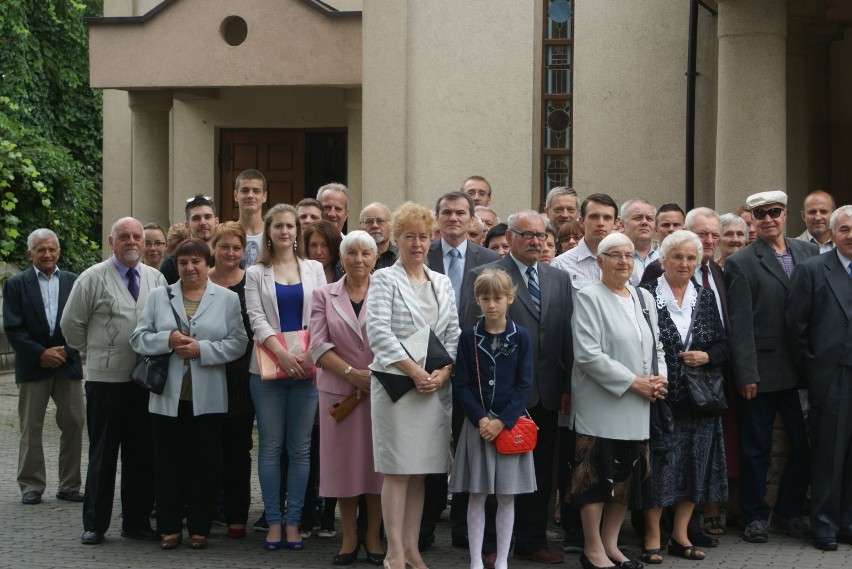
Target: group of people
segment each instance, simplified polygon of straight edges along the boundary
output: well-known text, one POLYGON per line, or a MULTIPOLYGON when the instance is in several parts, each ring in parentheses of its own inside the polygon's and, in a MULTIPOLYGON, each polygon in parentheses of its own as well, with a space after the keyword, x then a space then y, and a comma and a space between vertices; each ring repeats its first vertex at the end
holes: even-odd
POLYGON ((212 198, 199 195, 186 200, 186 223, 168 230, 127 217, 114 222, 109 234, 111 257, 78 275, 59 269, 59 238, 47 228, 34 231, 26 243, 33 266, 4 282, 3 325, 15 351, 22 438, 18 478, 24 504, 38 504, 46 487, 41 431, 48 399, 55 400, 61 435, 57 499, 83 502, 83 544, 102 544, 111 521, 118 457, 122 459, 122 535, 176 549, 182 542, 185 517, 190 548, 205 549, 214 515, 225 518, 228 538, 245 538, 250 504, 252 432, 257 423, 259 478, 267 527, 263 548, 303 550, 311 488, 339 508, 343 539, 333 565, 351 565, 363 550, 367 562, 393 569, 420 567, 451 491, 452 543, 470 551, 471 568, 506 567, 512 542, 515 557, 545 564, 562 563, 563 555, 547 547, 554 495, 559 495, 564 552, 578 551, 582 567, 640 567, 663 562, 665 554, 699 561, 729 527, 740 527, 747 542, 766 542, 770 527, 830 551, 852 540, 852 420, 849 416, 852 297, 852 205, 836 208, 829 194, 812 191, 801 209, 808 230, 796 239, 786 237, 787 195, 777 190, 752 194, 740 211, 723 215, 703 206, 685 213, 676 203, 657 207, 638 197, 618 206, 609 194, 592 194, 581 201, 573 189, 556 188, 547 194, 545 212, 518 211, 502 224, 491 204, 491 185, 478 175, 437 199, 434 210, 408 201, 394 210, 375 202, 361 209, 357 229, 344 233, 349 213, 349 190, 341 184, 325 184, 314 198, 267 208, 267 183, 260 171, 246 170, 234 182, 240 220, 219 223, 212 198), (775 414, 784 422, 791 448, 772 510, 765 500, 775 414), (164 391, 154 394, 128 379, 137 358, 171 353, 164 391), (534 420, 538 435, 533 449, 505 455, 494 444, 523 417, 534 420), (694 376, 724 378, 723 405, 709 411, 695 400, 694 376), (618 537, 628 508, 642 541, 641 562, 622 553, 618 537), (80 459, 84 411, 89 435, 89 470, 81 493, 80 459), (803 516, 810 487, 810 519, 803 516), (703 510, 703 526, 696 526, 696 510, 703 510))

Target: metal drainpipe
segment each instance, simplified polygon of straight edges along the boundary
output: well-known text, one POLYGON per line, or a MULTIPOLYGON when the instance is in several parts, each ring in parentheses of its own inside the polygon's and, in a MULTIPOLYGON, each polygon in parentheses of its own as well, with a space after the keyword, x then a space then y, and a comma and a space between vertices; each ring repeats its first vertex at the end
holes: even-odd
POLYGON ((695 208, 695 179, 695 102, 696 78, 698 74, 696 70, 698 13, 698 0, 690 0, 687 72, 686 131, 685 167, 685 212, 695 208))
POLYGON ((690 0, 688 48, 687 79, 686 124, 685 171, 685 212, 695 208, 695 136, 696 78, 699 74, 696 69, 697 49, 698 14, 699 7, 703 7, 716 17, 717 12, 700 0, 690 0))

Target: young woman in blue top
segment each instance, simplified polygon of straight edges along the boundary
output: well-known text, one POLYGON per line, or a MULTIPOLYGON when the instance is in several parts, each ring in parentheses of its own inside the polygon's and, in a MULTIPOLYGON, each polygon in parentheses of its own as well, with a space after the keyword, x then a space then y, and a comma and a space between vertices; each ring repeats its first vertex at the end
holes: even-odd
POLYGON ((466 418, 458 441, 451 480, 451 492, 470 492, 467 516, 471 569, 483 569, 483 562, 481 554, 484 530, 484 507, 487 494, 496 494, 498 505, 496 520, 497 540, 496 569, 506 569, 514 519, 514 495, 536 491, 535 474, 532 453, 501 454, 496 451, 494 440, 503 429, 511 429, 525 410, 525 401, 532 387, 532 355, 528 331, 507 318, 507 311, 516 294, 511 278, 505 271, 496 268, 484 270, 474 283, 476 302, 484 314, 473 330, 462 330, 458 349, 453 388, 463 407, 466 418))

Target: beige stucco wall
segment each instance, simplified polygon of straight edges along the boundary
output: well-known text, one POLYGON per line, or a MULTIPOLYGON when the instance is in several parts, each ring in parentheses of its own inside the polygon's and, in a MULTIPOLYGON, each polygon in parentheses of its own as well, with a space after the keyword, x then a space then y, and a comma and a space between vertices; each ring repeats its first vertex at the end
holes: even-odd
MULTIPOLYGON (((356 86, 361 84, 361 22, 359 17, 330 18, 300 2, 273 0, 181 0, 173 3, 145 23, 128 24, 96 23, 89 26, 91 82, 92 87, 111 88, 168 88, 182 86, 205 87, 254 85, 323 85, 356 86), (240 16, 247 22, 248 34, 240 46, 229 46, 220 35, 220 24, 230 16, 240 16)), ((127 15, 127 3, 116 2, 105 15, 127 15)))
MULTIPOLYGON (((574 186, 582 198, 596 192, 609 193, 619 203, 633 196, 642 196, 657 204, 673 201, 684 204, 686 83, 689 12, 689 3, 676 0, 634 0, 629 11, 620 0, 603 0, 592 3, 577 3, 575 7, 574 186)), ((705 13, 701 18, 700 75, 697 82, 698 102, 696 153, 696 203, 702 205, 712 195, 713 179, 715 96, 715 47, 713 18, 705 13)))
POLYGON ((484 175, 492 184, 496 208, 501 215, 536 204, 538 183, 533 167, 537 151, 533 132, 538 125, 536 67, 541 62, 536 47, 539 2, 517 2, 512 0, 456 2, 452 0, 412 1, 388 3, 380 0, 364 0, 363 179, 365 200, 379 199, 394 207, 407 198, 431 205, 442 192, 458 189, 463 179, 472 174, 484 175))

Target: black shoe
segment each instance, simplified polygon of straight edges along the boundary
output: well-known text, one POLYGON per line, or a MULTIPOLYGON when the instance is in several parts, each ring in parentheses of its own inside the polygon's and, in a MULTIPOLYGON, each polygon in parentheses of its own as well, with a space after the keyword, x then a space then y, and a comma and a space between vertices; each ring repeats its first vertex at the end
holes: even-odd
POLYGON ((420 552, 428 550, 435 541, 435 537, 434 533, 424 534, 426 535, 421 534, 419 537, 418 544, 418 548, 420 552))
POLYGON ((60 500, 72 502, 84 502, 84 494, 78 491, 60 491, 56 493, 56 498, 60 500))
POLYGON ((368 550, 366 545, 364 545, 366 560, 366 562, 375 566, 382 566, 384 562, 386 555, 385 553, 373 553, 368 550))
POLYGON ((94 531, 84 531, 81 537, 81 543, 85 545, 98 545, 104 543, 104 534, 94 531))
POLYGON ((223 512, 215 512, 211 521, 212 525, 218 526, 220 527, 224 527, 228 525, 227 520, 223 512))
POLYGON ((836 539, 832 538, 813 538, 813 544, 815 548, 825 551, 836 551, 838 548, 838 543, 836 539))
POLYGON ((630 559, 621 562, 617 562, 610 559, 610 560, 614 565, 615 567, 623 569, 644 569, 644 564, 638 561, 630 559))
POLYGON ((715 538, 708 536, 700 531, 689 528, 687 532, 689 541, 694 545, 698 547, 710 548, 719 546, 719 540, 715 538))
POLYGON ((266 517, 265 510, 261 515, 259 519, 254 523, 252 527, 253 531, 258 532, 264 532, 268 531, 269 527, 266 517))
POLYGON ((40 504, 42 500, 40 492, 35 491, 29 491, 24 493, 21 500, 22 504, 27 505, 33 505, 40 504))
POLYGON ((340 553, 336 554, 333 558, 332 564, 336 566, 343 566, 350 565, 357 559, 360 548, 360 543, 358 543, 353 551, 349 553, 340 553))
POLYGON ((588 559, 584 553, 580 557, 580 564, 583 569, 616 569, 616 566, 600 567, 595 565, 588 559))
POLYGON ((130 530, 122 529, 120 536, 127 538, 145 541, 159 541, 161 538, 160 534, 151 528, 151 527, 134 530, 130 530))

